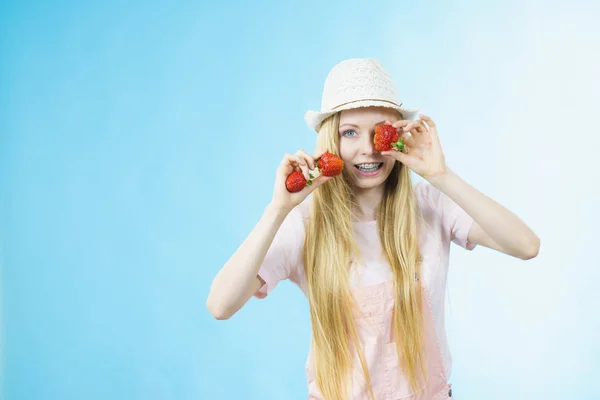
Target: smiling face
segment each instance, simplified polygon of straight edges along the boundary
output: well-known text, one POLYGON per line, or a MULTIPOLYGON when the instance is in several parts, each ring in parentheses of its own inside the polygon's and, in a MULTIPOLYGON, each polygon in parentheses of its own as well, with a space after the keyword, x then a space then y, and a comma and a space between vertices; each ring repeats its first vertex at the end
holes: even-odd
POLYGON ((340 149, 340 155, 344 162, 344 168, 353 186, 358 189, 368 189, 375 188, 384 183, 390 174, 396 162, 393 158, 382 156, 375 148, 373 139, 375 126, 388 120, 394 122, 400 119, 400 113, 393 109, 384 107, 362 107, 357 109, 345 110, 340 113, 339 137, 340 149))

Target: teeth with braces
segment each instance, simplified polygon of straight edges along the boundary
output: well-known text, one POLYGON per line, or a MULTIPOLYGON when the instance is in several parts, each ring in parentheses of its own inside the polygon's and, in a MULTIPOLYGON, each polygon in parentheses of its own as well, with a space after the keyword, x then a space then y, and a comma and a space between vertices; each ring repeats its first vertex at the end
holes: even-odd
POLYGON ((360 170, 367 171, 372 171, 377 170, 379 166, 382 163, 372 163, 370 164, 361 164, 357 166, 360 170))
POLYGON ((381 164, 379 163, 369 163, 367 164, 360 164, 357 166, 361 167, 366 168, 372 168, 377 167, 381 164))

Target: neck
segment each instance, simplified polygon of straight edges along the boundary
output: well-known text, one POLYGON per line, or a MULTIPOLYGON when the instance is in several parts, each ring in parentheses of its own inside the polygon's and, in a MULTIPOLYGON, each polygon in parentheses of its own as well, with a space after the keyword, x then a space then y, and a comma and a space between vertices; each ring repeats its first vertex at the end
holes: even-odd
POLYGON ((377 212, 383 198, 384 190, 384 186, 383 184, 376 187, 367 189, 354 188, 355 209, 353 210, 355 219, 359 222, 366 221, 372 221, 376 219, 377 212))

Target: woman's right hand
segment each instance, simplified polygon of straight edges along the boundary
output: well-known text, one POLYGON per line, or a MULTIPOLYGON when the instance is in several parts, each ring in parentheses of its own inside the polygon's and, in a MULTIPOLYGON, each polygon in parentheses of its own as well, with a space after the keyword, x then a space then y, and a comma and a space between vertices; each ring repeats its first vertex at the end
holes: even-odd
POLYGON ((334 178, 321 175, 312 180, 312 185, 306 185, 301 191, 293 193, 289 192, 286 187, 286 178, 294 171, 301 171, 307 181, 310 180, 309 171, 315 170, 317 166, 316 161, 325 151, 322 152, 313 157, 300 149, 294 155, 290 154, 286 154, 278 168, 277 167, 273 197, 271 204, 276 207, 290 211, 299 204, 311 193, 322 184, 334 178))

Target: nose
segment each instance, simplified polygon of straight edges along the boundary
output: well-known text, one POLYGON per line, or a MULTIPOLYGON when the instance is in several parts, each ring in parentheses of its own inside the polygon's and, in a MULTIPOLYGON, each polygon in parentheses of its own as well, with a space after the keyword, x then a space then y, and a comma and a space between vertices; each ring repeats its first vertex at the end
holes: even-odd
POLYGON ((373 155, 376 151, 374 143, 374 139, 373 135, 363 135, 361 138, 362 142, 361 143, 361 154, 364 155, 373 155))

